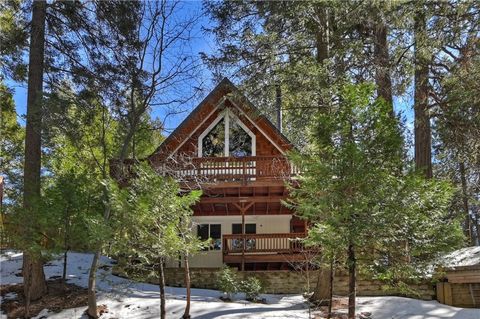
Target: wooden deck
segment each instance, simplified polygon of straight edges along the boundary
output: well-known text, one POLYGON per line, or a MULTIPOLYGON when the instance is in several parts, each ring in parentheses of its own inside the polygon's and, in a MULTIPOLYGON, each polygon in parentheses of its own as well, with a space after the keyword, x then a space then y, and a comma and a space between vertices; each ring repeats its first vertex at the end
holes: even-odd
POLYGON ((161 173, 174 177, 176 180, 184 182, 194 182, 215 184, 219 182, 241 182, 243 185, 249 182, 279 180, 289 179, 299 174, 299 170, 289 162, 287 158, 283 156, 248 156, 246 157, 216 157, 186 158, 178 157, 169 159, 162 164, 161 173))
POLYGON ((314 249, 306 248, 301 240, 306 237, 306 233, 273 233, 271 234, 241 234, 223 235, 222 240, 223 262, 226 263, 242 264, 242 268, 245 263, 276 262, 297 262, 306 260, 309 252, 314 252, 314 249))

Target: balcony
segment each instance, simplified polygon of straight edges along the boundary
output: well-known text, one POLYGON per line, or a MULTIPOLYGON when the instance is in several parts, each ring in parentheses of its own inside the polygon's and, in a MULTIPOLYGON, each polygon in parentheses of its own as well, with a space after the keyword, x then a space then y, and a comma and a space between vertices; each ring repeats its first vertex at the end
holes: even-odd
POLYGON ((270 234, 242 234, 222 235, 222 241, 223 263, 236 263, 241 264, 259 262, 291 262, 306 261, 308 253, 315 253, 315 249, 305 247, 302 241, 306 237, 306 233, 274 233, 270 234))
POLYGON ((180 181, 185 182, 216 183, 219 182, 240 182, 244 184, 255 181, 280 180, 289 179, 299 174, 299 170, 293 165, 283 156, 249 156, 247 157, 214 157, 192 158, 187 159, 183 158, 174 158, 163 162, 160 170, 163 174, 171 176, 180 181))

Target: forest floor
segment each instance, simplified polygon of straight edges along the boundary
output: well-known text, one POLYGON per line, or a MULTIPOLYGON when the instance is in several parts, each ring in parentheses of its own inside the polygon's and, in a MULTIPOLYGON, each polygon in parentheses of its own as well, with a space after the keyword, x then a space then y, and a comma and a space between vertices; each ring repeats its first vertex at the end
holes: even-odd
MULTIPOLYGON (((220 291, 203 289, 192 289, 192 297, 191 314, 192 318, 212 319, 219 318, 308 318, 309 310, 304 298, 300 295, 280 295, 264 294, 265 304, 246 302, 242 294, 238 294, 233 302, 222 302, 220 291)), ((91 254, 73 252, 68 254, 67 280, 68 284, 66 292, 59 278, 62 273, 62 258, 55 259, 45 265, 45 273, 49 283, 49 296, 34 304, 37 319, 51 318, 56 319, 70 318, 74 319, 87 318, 84 312, 86 308, 86 291, 89 268, 92 260, 91 254)), ((97 276, 98 305, 106 305, 106 311, 100 318, 105 319, 118 319, 129 318, 148 319, 159 318, 159 287, 155 285, 137 282, 112 275, 111 270, 114 261, 102 256, 97 276)), ((370 312, 372 319, 421 319, 432 318, 480 319, 480 309, 465 309, 442 305, 435 301, 425 301, 399 297, 387 296, 383 297, 357 297, 357 313, 370 312)), ((23 280, 21 276, 22 254, 7 250, 0 255, 0 289, 2 309, 11 313, 15 317, 22 312, 21 284, 23 280)), ((185 288, 167 287, 167 318, 182 318, 185 305, 185 288)), ((346 312, 345 301, 340 299, 338 303, 337 312, 339 318, 344 317, 346 312)), ((322 308, 312 312, 312 317, 322 318, 322 308)), ((0 319, 8 318, 4 312, 0 312, 0 319)))

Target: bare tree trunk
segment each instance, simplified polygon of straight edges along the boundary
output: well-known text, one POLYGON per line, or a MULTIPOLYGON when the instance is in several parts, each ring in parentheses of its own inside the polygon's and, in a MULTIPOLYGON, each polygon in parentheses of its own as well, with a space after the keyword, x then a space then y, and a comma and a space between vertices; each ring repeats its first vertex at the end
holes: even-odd
POLYGON ((25 301, 25 317, 28 318, 30 317, 29 313, 30 301, 36 300, 40 298, 47 293, 47 288, 43 268, 43 261, 41 256, 37 256, 29 253, 25 254, 24 252, 23 261, 23 269, 25 301), (36 279, 39 282, 35 282, 36 279))
POLYGON ((88 283, 88 291, 87 289, 88 297, 88 307, 87 314, 92 318, 98 318, 97 306, 96 297, 96 272, 98 268, 98 262, 100 257, 101 251, 99 248, 94 254, 89 274, 88 283))
POLYGON ((275 83, 276 101, 276 107, 277 123, 277 127, 280 132, 282 132, 282 91, 280 83, 277 81, 276 85, 275 83))
POLYGON ((327 319, 330 319, 332 315, 333 294, 334 278, 335 274, 334 273, 335 262, 335 258, 332 258, 330 265, 330 274, 329 289, 330 287, 329 295, 330 303, 329 301, 328 310, 327 319))
POLYGON ((66 288, 66 281, 67 265, 68 253, 68 249, 65 249, 64 254, 63 269, 62 276, 62 280, 64 288, 65 290, 66 288))
POLYGON ((165 277, 163 263, 163 258, 159 257, 159 279, 160 299, 160 309, 161 319, 165 319, 166 317, 166 310, 165 289, 165 277))
POLYGON ((464 232, 469 241, 471 245, 475 245, 475 240, 473 236, 473 224, 470 216, 468 198, 466 175, 465 166, 464 162, 459 162, 459 169, 461 181, 462 195, 462 200, 463 208, 465 219, 464 232))
MULTIPOLYGON (((43 89, 43 80, 45 33, 46 1, 34 1, 32 5, 32 14, 28 80, 27 113, 25 143, 24 188, 24 201, 25 227, 27 239, 34 239, 34 231, 38 209, 40 196, 41 152, 42 101, 43 89)), ((30 300, 36 300, 43 296, 47 291, 41 253, 33 253, 26 250, 24 253, 23 268, 24 284, 24 292, 26 299, 26 316, 28 316, 30 300)))
POLYGON ((318 275, 317 284, 314 293, 311 298, 311 301, 317 304, 322 305, 327 305, 331 302, 330 297, 330 277, 331 275, 329 269, 322 265, 318 271, 318 275))
POLYGON ((190 310, 191 290, 190 285, 191 283, 189 269, 188 253, 187 252, 184 256, 184 265, 185 277, 186 297, 186 305, 184 314, 182 318, 185 319, 190 319, 190 310))
POLYGON ((356 301, 356 259, 355 252, 353 244, 349 244, 348 249, 348 258, 347 263, 348 261, 349 281, 349 289, 348 310, 348 319, 355 319, 356 301))
POLYGON ((394 115, 393 105, 392 88, 392 83, 390 73, 390 61, 389 57, 387 37, 388 31, 387 27, 383 20, 374 26, 374 48, 375 70, 376 71, 375 78, 377 88, 378 96, 384 99, 391 107, 391 115, 394 115))
POLYGON ((415 86, 414 99, 415 127, 414 126, 415 144, 415 164, 416 170, 422 172, 426 178, 431 178, 433 174, 432 172, 431 153, 431 131, 430 118, 428 112, 428 77, 429 69, 428 62, 429 58, 424 51, 427 41, 425 14, 423 10, 419 9, 415 14, 414 32, 415 46, 415 78, 414 82, 415 86))

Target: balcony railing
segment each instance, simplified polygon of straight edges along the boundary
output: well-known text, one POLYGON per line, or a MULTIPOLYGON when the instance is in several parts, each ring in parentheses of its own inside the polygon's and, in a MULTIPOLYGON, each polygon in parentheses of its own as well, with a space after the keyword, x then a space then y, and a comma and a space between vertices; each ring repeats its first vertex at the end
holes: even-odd
POLYGON ((178 180, 183 181, 218 182, 219 181, 239 181, 243 182, 274 179, 286 179, 299 174, 299 170, 293 165, 283 156, 249 156, 247 157, 209 157, 184 159, 180 158, 170 159, 162 164, 162 170, 164 174, 172 176, 178 180))
POLYGON ((241 254, 270 253, 286 253, 288 254, 301 252, 305 250, 302 240, 307 235, 304 233, 274 233, 270 234, 242 234, 222 235, 222 245, 223 253, 227 255, 230 254, 241 254))

